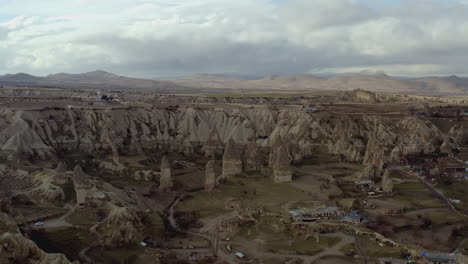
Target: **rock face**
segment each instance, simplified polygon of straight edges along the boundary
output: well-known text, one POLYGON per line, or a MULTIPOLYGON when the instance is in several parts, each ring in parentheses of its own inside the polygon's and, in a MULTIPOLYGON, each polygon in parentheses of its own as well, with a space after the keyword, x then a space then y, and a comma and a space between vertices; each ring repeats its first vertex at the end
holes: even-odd
POLYGON ((224 155, 223 153, 222 173, 222 177, 225 179, 238 175, 242 173, 242 163, 241 154, 234 141, 232 138, 230 138, 225 148, 224 155))
POLYGON ((171 172, 171 167, 168 159, 167 156, 163 156, 161 163, 161 174, 159 190, 163 192, 171 189, 173 185, 173 182, 171 172))
POLYGON ((465 135, 464 130, 462 125, 455 125, 450 129, 449 134, 453 139, 456 144, 460 145, 464 143, 465 143, 465 135))
MULTIPOLYGON (((20 234, 5 233, 0 235, 0 263, 5 264, 17 264, 21 263, 36 264, 68 264, 72 263, 65 256, 61 254, 48 254, 43 251, 32 241, 27 239, 20 234)), ((72 262, 77 264, 79 262, 72 262)))
POLYGON ((214 167, 214 162, 211 160, 207 162, 205 169, 205 189, 206 191, 210 191, 214 189, 216 185, 216 175, 214 167))
POLYGON ((51 147, 47 146, 35 130, 31 128, 25 120, 21 118, 20 112, 10 116, 12 123, 2 131, 3 138, 0 142, 2 145, 1 149, 3 156, 10 160, 15 160, 19 159, 37 157, 41 159, 51 158, 54 157, 54 151, 51 147))
POLYGON ((385 193, 389 193, 393 192, 393 180, 390 174, 390 171, 388 170, 386 170, 383 176, 382 181, 382 189, 385 193))
POLYGON ((273 171, 273 176, 274 182, 278 183, 282 183, 291 182, 292 180, 293 172, 291 166, 291 160, 289 156, 287 148, 284 146, 280 146, 276 148, 273 153, 274 157, 274 162, 272 167, 273 171))
POLYGON ((376 103, 377 101, 377 97, 375 93, 369 91, 363 90, 359 88, 352 91, 348 91, 344 92, 341 99, 345 101, 361 102, 366 103, 376 103))

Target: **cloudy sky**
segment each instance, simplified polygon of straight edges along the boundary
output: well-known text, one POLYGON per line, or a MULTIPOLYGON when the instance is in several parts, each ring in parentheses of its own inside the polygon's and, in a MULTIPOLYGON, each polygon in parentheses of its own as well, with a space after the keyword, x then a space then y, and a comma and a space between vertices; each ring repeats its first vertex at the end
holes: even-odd
POLYGON ((122 75, 142 77, 156 77, 179 76, 197 73, 220 73, 238 75, 298 74, 303 73, 321 74, 359 72, 384 72, 391 75, 406 76, 468 74, 468 0, 46 0, 0 0, 0 74, 22 72, 40 75, 62 72, 78 73, 102 69, 122 75))

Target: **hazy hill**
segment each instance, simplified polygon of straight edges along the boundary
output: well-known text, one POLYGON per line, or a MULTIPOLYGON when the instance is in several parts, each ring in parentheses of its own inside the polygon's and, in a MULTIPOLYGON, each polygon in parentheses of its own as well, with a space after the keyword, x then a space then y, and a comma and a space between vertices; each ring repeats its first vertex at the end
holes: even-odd
POLYGON ((0 76, 0 85, 27 86, 42 86, 51 87, 74 88, 99 89, 133 89, 159 91, 170 91, 182 88, 181 86, 169 81, 161 81, 145 79, 123 77, 103 71, 99 70, 91 72, 79 74, 70 74, 66 73, 52 74, 45 77, 37 77, 21 73, 12 75, 10 74, 0 76))
POLYGON ((155 80, 124 77, 100 70, 81 74, 72 74, 64 73, 52 74, 45 77, 37 77, 23 73, 11 74, 0 76, 0 85, 57 87, 68 88, 145 90, 163 92, 192 92, 201 91, 205 92, 228 89, 257 90, 306 91, 326 91, 335 90, 348 91, 359 89, 375 92, 386 92, 419 94, 430 95, 434 94, 445 95, 460 95, 468 93, 468 79, 455 76, 443 77, 428 77, 412 79, 403 79, 395 78, 382 74, 363 74, 341 75, 330 77, 321 77, 307 74, 282 76, 278 75, 272 75, 261 79, 249 80, 217 74, 199 74, 177 79, 155 80))
POLYGON ((217 88, 242 89, 273 90, 283 90, 287 91, 302 90, 314 90, 318 91, 337 90, 341 90, 348 91, 357 89, 361 89, 376 92, 410 93, 415 94, 464 94, 468 92, 468 78, 461 78, 456 76, 444 77, 430 77, 414 79, 404 79, 394 78, 384 74, 362 74, 342 75, 331 77, 322 77, 304 74, 283 76, 279 75, 273 75, 257 80, 246 80, 218 75, 212 75, 204 74, 173 80, 173 81, 182 85, 192 87, 217 88))

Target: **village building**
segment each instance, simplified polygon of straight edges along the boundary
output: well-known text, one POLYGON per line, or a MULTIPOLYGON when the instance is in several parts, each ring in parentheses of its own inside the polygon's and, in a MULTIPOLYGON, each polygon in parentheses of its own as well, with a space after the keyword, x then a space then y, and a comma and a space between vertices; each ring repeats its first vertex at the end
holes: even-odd
POLYGON ((314 223, 321 220, 326 220, 337 219, 346 215, 344 211, 336 207, 332 206, 322 206, 311 209, 302 209, 292 210, 288 212, 289 215, 292 219, 293 224, 299 224, 299 225, 303 224, 314 223))
POLYGON ((374 191, 375 189, 375 182, 371 180, 364 180, 356 182, 356 186, 361 190, 364 191, 374 191))
POLYGON ((341 221, 343 222, 356 224, 363 223, 367 223, 368 221, 366 218, 357 211, 355 210, 351 210, 349 214, 347 215, 342 216, 341 221))
POLYGON ((434 264, 457 264, 456 257, 455 255, 446 253, 437 253, 425 252, 426 251, 422 252, 421 256, 425 258, 429 263, 434 264))

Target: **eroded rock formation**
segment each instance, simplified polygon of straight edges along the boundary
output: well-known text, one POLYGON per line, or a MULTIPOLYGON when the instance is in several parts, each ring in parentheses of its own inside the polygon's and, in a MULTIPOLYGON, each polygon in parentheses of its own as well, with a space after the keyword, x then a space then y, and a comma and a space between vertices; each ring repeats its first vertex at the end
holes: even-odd
MULTIPOLYGON (((317 146, 325 146, 330 153, 339 155, 346 161, 362 163, 375 167, 376 177, 380 177, 382 163, 399 160, 409 153, 430 153, 441 149, 448 151, 455 148, 457 143, 463 141, 463 129, 455 126, 449 133, 445 134, 429 121, 414 117, 409 117, 396 119, 379 116, 348 116, 344 114, 334 115, 326 113, 317 113, 311 114, 303 111, 289 110, 243 109, 197 109, 188 107, 177 109, 152 109, 146 108, 98 110, 64 109, 36 111, 0 110, 0 132, 1 156, 14 159, 29 158, 40 159, 52 156, 59 152, 80 151, 91 154, 102 152, 112 154, 114 162, 118 162, 118 155, 133 154, 158 150, 181 150, 188 154, 200 147, 207 156, 215 156, 230 139, 245 150, 254 140, 259 148, 271 148, 280 137, 287 143, 291 158, 295 161, 312 155, 317 146)), ((236 156, 230 169, 239 174, 239 162, 236 156)), ((253 164, 246 164, 246 168, 256 166, 253 164)), ((252 157, 247 157, 246 161, 253 161, 252 157)))
POLYGON ((161 163, 161 173, 159 190, 163 192, 171 189, 173 185, 173 181, 171 173, 171 166, 167 156, 163 156, 161 163))
POLYGON ((293 173, 291 165, 291 160, 289 156, 287 148, 284 146, 278 146, 274 152, 274 162, 272 167, 273 171, 273 176, 274 182, 279 183, 291 182, 292 180, 293 173))
POLYGON ((393 180, 391 176, 391 172, 388 170, 386 170, 382 178, 382 188, 383 192, 388 193, 394 192, 393 191, 393 180))
POLYGON ((136 244, 142 241, 144 226, 141 220, 141 213, 127 207, 114 207, 106 218, 101 222, 91 228, 92 232, 96 233, 99 237, 99 244, 108 248, 116 248, 132 244, 136 244))
POLYGON ((214 167, 214 162, 211 160, 207 162, 205 169, 205 185, 204 183, 205 189, 206 191, 210 191, 214 189, 216 185, 216 175, 214 167))
POLYGON ((79 164, 75 166, 73 173, 73 181, 75 189, 76 195, 76 204, 79 206, 85 206, 87 202, 88 195, 92 187, 93 187, 91 182, 88 178, 88 177, 84 172, 79 164))
POLYGON ((222 177, 226 179, 238 175, 242 173, 242 163, 241 154, 233 139, 231 138, 230 138, 225 148, 224 155, 223 153, 222 173, 222 177))

